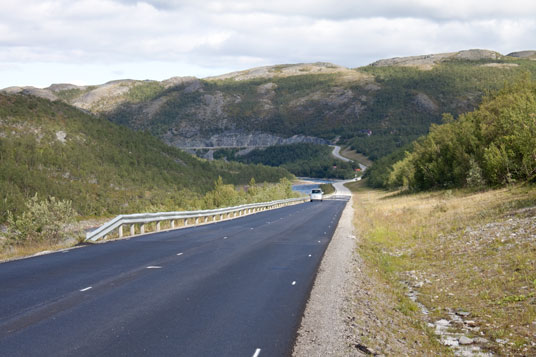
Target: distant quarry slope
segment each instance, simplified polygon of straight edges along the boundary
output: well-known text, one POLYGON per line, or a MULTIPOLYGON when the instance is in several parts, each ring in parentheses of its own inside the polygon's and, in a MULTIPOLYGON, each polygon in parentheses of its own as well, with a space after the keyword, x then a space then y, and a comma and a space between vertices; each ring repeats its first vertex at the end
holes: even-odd
POLYGON ((29 93, 53 100, 59 100, 137 130, 147 130, 171 145, 184 148, 201 147, 252 147, 305 142, 314 143, 326 143, 336 138, 373 159, 383 156, 425 134, 432 123, 439 123, 444 112, 456 115, 474 109, 480 102, 483 92, 499 88, 524 72, 536 73, 536 51, 522 51, 504 55, 490 50, 467 50, 456 52, 379 60, 368 66, 352 69, 328 63, 295 64, 261 67, 203 79, 191 77, 176 77, 163 81, 118 80, 95 86, 76 86, 69 84, 56 84, 44 89, 21 87, 6 88, 4 92, 29 93))

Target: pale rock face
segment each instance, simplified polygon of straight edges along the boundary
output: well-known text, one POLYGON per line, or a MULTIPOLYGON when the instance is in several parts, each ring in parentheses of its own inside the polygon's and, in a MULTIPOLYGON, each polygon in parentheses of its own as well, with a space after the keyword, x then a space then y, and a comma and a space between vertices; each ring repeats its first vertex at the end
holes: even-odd
POLYGON ((442 53, 416 56, 402 57, 397 57, 389 59, 383 59, 370 64, 373 66, 377 66, 381 67, 388 66, 406 66, 419 67, 423 69, 430 69, 435 65, 443 61, 451 59, 459 59, 475 61, 477 60, 488 59, 494 60, 503 57, 502 55, 497 52, 488 50, 478 49, 471 49, 457 52, 442 53))
POLYGON ((75 100, 72 104, 77 107, 88 110, 100 112, 101 111, 107 111, 111 110, 127 99, 121 98, 129 92, 131 88, 135 85, 135 82, 130 80, 117 81, 109 82, 92 90, 75 100))
POLYGON ((47 99, 51 101, 54 101, 59 99, 55 94, 50 91, 46 89, 37 88, 29 86, 21 87, 16 86, 14 87, 9 87, 1 90, 1 92, 4 92, 8 94, 27 94, 42 98, 47 99))
POLYGON ((329 63, 319 62, 318 63, 304 64, 295 64, 259 67, 247 70, 229 73, 223 75, 205 78, 208 80, 221 80, 232 79, 237 81, 261 78, 265 78, 284 77, 307 74, 350 72, 356 72, 344 67, 329 63))
POLYGON ((438 111, 438 107, 436 103, 427 95, 424 93, 418 93, 415 97, 414 103, 421 109, 428 112, 436 112, 438 111))
POLYGON ((260 132, 250 133, 239 131, 226 131, 222 133, 215 134, 207 138, 197 135, 195 130, 187 131, 176 131, 177 135, 172 132, 167 133, 163 138, 167 143, 182 148, 237 147, 262 147, 276 145, 280 145, 300 143, 308 143, 327 144, 330 143, 326 140, 309 136, 297 135, 288 138, 284 138, 276 135, 260 132))
POLYGON ((58 131, 57 133, 56 131, 56 136, 57 140, 61 142, 61 143, 65 143, 66 142, 66 138, 67 134, 63 131, 58 131))

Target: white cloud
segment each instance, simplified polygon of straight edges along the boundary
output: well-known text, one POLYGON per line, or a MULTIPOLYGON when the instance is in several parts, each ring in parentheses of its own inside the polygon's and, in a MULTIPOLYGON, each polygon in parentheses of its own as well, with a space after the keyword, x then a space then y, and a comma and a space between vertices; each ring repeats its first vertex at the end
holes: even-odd
POLYGON ((366 1, 274 0, 270 1, 244 0, 221 1, 153 0, 26 0, 22 2, 0 1, 0 87, 29 84, 46 86, 71 72, 61 68, 78 68, 73 79, 90 82, 105 73, 113 80, 117 74, 107 68, 129 68, 120 73, 133 78, 154 78, 157 73, 164 76, 217 74, 229 70, 238 70, 253 66, 283 63, 327 61, 351 67, 363 65, 382 58, 459 50, 470 48, 486 48, 505 53, 516 50, 536 49, 536 4, 533 0, 489 1, 484 4, 475 0, 386 0, 366 1), (151 68, 155 63, 170 71, 167 75, 151 68), (47 68, 51 68, 38 75, 37 69, 47 68), (20 72, 10 70, 15 64, 20 72))

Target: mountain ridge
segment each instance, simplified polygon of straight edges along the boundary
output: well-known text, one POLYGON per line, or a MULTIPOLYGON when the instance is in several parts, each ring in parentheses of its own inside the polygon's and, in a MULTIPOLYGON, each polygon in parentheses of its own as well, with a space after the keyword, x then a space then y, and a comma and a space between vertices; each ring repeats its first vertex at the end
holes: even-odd
POLYGON ((290 143, 306 142, 310 140, 331 140, 337 137, 374 160, 410 142, 417 137, 427 133, 430 124, 440 122, 442 113, 449 113, 455 116, 475 108, 485 91, 497 89, 524 71, 536 73, 536 63, 533 59, 533 51, 513 52, 506 56, 494 51, 475 49, 454 52, 379 60, 367 66, 352 69, 325 62, 264 66, 202 79, 191 77, 175 77, 162 81, 114 80, 98 86, 77 86, 69 84, 55 84, 43 89, 27 87, 13 87, 2 90, 12 93, 25 93, 44 97, 50 100, 60 100, 84 110, 137 130, 147 130, 171 145, 180 147, 217 146, 224 140, 227 146, 266 146, 266 137, 274 137, 268 144, 277 144, 294 137, 290 143))

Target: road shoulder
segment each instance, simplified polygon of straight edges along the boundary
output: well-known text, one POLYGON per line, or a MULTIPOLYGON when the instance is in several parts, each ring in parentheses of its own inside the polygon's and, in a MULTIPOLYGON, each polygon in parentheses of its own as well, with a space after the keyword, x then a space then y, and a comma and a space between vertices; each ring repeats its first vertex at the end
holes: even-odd
POLYGON ((362 356, 360 352, 350 346, 347 342, 349 331, 344 312, 348 307, 351 292, 348 290, 349 280, 353 278, 354 272, 355 236, 352 222, 354 213, 351 199, 344 209, 337 228, 322 260, 320 268, 308 301, 294 347, 293 356, 362 356))

